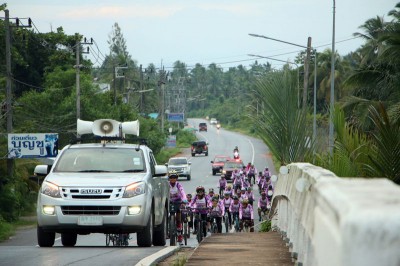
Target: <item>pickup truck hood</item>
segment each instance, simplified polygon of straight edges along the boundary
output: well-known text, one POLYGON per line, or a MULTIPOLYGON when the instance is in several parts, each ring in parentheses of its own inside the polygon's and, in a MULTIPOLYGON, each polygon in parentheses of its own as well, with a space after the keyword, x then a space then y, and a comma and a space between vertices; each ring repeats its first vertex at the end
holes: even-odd
POLYGON ((79 187, 86 186, 94 187, 99 186, 108 186, 112 187, 125 186, 135 182, 138 182, 143 180, 146 174, 147 173, 52 173, 47 176, 45 180, 49 182, 53 183, 59 186, 66 186, 70 187, 79 186, 79 187))
POLYGON ((223 162, 216 162, 211 165, 214 167, 220 167, 224 166, 225 163, 223 162))

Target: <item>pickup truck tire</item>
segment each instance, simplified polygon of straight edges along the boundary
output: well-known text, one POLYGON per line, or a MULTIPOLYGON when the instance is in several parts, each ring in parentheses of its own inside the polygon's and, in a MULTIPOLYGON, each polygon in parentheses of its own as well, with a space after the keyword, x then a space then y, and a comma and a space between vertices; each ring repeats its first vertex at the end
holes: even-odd
POLYGON ((165 208, 163 219, 161 224, 158 228, 154 230, 153 241, 153 245, 156 246, 164 246, 166 245, 167 229, 167 217, 166 219, 167 214, 167 210, 165 208))
POLYGON ((191 175, 188 175, 187 178, 188 181, 191 180, 191 175))
POLYGON ((192 157, 195 157, 195 153, 192 153, 192 157))
POLYGON ((137 243, 139 247, 151 247, 153 241, 152 240, 154 227, 153 229, 153 223, 154 219, 153 214, 153 210, 152 210, 146 226, 142 231, 138 232, 137 233, 137 243))
POLYGON ((76 245, 77 239, 77 234, 75 233, 62 233, 61 235, 61 239, 62 245, 68 247, 72 247, 76 245))
POLYGON ((205 156, 208 156, 208 152, 207 153, 206 151, 205 156))
POLYGON ((216 171, 213 170, 212 173, 214 177, 216 175, 216 171))
POLYGON ((46 232, 39 226, 37 226, 37 233, 38 245, 41 247, 51 247, 54 245, 55 237, 55 232, 46 232))

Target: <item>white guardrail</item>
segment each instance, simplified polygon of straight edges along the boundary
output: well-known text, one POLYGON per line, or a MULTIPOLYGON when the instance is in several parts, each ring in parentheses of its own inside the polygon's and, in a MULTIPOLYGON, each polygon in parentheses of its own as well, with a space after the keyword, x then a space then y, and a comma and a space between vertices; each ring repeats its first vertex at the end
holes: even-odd
POLYGON ((339 178, 329 171, 307 163, 294 163, 280 169, 280 173, 275 188, 271 213, 277 213, 272 219, 272 225, 278 227, 288 245, 297 265, 316 266, 368 266, 373 265, 400 266, 400 187, 387 179, 379 178, 372 179, 356 178, 339 178))

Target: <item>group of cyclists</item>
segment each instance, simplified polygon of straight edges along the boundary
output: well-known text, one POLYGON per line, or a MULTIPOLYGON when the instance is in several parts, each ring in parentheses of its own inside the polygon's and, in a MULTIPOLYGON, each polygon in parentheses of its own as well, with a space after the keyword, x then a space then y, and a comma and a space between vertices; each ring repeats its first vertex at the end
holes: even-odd
MULTIPOLYGON (((262 215, 266 215, 269 211, 274 188, 270 177, 270 173, 268 167, 257 173, 255 166, 250 163, 241 169, 235 169, 232 174, 233 184, 229 185, 223 173, 218 181, 219 193, 214 193, 214 188, 209 188, 208 194, 203 186, 196 187, 196 195, 186 194, 182 186, 178 181, 178 174, 174 171, 170 171, 168 175, 170 186, 170 201, 178 210, 183 206, 192 210, 192 214, 197 214, 195 219, 190 219, 188 228, 193 229, 193 234, 197 234, 197 224, 201 221, 208 221, 203 223, 202 231, 205 237, 210 228, 213 221, 217 224, 217 233, 222 233, 222 221, 227 217, 230 230, 234 224, 234 221, 238 221, 238 226, 235 222, 235 230, 242 231, 244 227, 249 228, 249 232, 254 232, 254 219, 253 204, 255 200, 253 189, 253 185, 257 184, 260 196, 257 203, 257 208, 260 222, 262 219, 262 215)), ((176 225, 178 238, 178 242, 181 246, 183 239, 182 232, 182 223, 179 210, 176 217, 176 225)))

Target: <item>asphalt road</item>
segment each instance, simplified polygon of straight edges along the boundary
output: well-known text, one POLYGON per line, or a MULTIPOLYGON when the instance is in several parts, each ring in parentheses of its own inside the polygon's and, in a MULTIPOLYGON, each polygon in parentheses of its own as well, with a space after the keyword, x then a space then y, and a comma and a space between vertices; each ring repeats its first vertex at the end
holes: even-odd
MULTIPOLYGON (((60 236, 56 234, 56 241, 54 247, 50 248, 41 248, 37 246, 36 232, 36 228, 28 228, 20 231, 11 239, 0 244, 0 265, 16 265, 20 266, 25 265, 134 265, 142 259, 164 248, 160 247, 141 248, 137 246, 135 233, 131 235, 132 239, 129 240, 129 246, 121 248, 115 247, 107 247, 105 244, 105 234, 93 234, 85 236, 79 235, 76 246, 72 248, 63 247, 61 244, 60 236)), ((274 171, 271 159, 268 155, 268 150, 261 140, 228 131, 223 128, 218 130, 215 126, 208 124, 208 132, 196 132, 197 138, 206 140, 209 144, 209 156, 199 155, 191 157, 190 153, 186 154, 190 158, 192 170, 192 179, 189 181, 183 180, 179 180, 187 193, 194 193, 197 185, 203 185, 206 189, 213 188, 217 191, 219 175, 213 177, 211 169, 211 162, 215 155, 226 155, 233 156, 233 147, 238 146, 240 150, 240 155, 246 165, 249 162, 254 163, 258 170, 262 170, 267 164, 274 171)), ((189 119, 188 123, 196 128, 200 122, 206 122, 206 120, 196 119, 189 119)), ((187 244, 194 247, 197 243, 195 237, 191 237, 187 244)), ((259 216, 255 213, 255 221, 259 216)))

